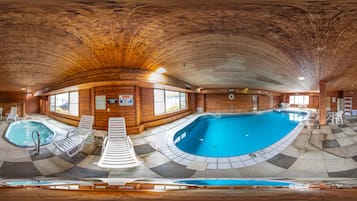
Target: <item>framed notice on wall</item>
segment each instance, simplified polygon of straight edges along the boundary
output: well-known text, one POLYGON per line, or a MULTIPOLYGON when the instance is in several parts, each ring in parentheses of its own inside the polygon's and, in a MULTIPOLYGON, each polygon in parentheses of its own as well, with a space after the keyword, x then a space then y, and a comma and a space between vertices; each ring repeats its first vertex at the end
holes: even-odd
POLYGON ((104 95, 99 95, 101 96, 96 96, 95 99, 96 110, 105 110, 106 108, 106 96, 104 95))
POLYGON ((336 97, 332 97, 332 103, 335 103, 336 101, 336 97))
POLYGON ((133 106, 133 95, 119 95, 119 106, 133 106))

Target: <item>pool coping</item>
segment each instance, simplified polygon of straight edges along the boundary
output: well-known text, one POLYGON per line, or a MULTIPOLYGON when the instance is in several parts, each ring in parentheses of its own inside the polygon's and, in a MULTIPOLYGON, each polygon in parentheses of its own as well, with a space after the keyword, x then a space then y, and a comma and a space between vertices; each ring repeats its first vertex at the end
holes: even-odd
POLYGON ((270 146, 258 151, 238 156, 228 157, 206 157, 190 154, 181 150, 176 146, 173 138, 176 133, 194 121, 198 118, 202 116, 211 115, 233 115, 256 114, 260 114, 266 112, 273 111, 272 109, 267 111, 260 111, 244 113, 202 113, 195 116, 181 124, 167 131, 167 140, 165 146, 162 151, 169 159, 179 164, 186 166, 186 168, 196 170, 200 170, 202 171, 208 169, 214 170, 217 169, 228 169, 241 168, 251 166, 268 160, 272 158, 277 155, 290 145, 300 133, 304 127, 309 116, 308 111, 306 118, 299 123, 296 127, 280 140, 270 146))
POLYGON ((48 145, 54 142, 55 139, 57 135, 57 132, 51 128, 50 127, 47 122, 46 122, 42 120, 24 119, 16 121, 15 121, 9 124, 4 133, 2 136, 5 141, 12 145, 16 147, 23 148, 34 148, 35 146, 36 145, 31 146, 23 145, 19 145, 12 142, 6 137, 7 134, 9 129, 13 126, 14 123, 19 123, 21 121, 30 121, 40 123, 45 126, 51 131, 53 132, 53 136, 51 141, 47 143, 39 145, 42 146, 40 147, 48 145))

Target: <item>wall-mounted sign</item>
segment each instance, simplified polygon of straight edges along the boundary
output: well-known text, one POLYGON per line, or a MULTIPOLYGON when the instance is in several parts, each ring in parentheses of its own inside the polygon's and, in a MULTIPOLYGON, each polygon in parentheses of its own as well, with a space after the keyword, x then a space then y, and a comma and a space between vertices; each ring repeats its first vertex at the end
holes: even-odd
POLYGON ((106 108, 106 97, 105 95, 101 95, 99 96, 95 96, 95 100, 96 110, 105 110, 106 108))
POLYGON ((108 104, 113 104, 117 103, 117 99, 107 99, 108 104))
POLYGON ((133 101, 134 103, 133 99, 133 95, 119 95, 119 105, 122 106, 133 106, 133 101))
POLYGON ((336 97, 332 97, 332 103, 335 103, 336 101, 336 97))

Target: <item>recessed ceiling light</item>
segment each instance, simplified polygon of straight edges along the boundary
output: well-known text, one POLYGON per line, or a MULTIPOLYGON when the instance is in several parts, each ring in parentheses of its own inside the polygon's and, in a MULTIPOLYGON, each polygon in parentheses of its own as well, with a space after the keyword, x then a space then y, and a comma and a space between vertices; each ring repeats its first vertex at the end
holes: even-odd
POLYGON ((168 72, 167 71, 165 68, 161 67, 159 68, 154 72, 161 74, 168 72))
POLYGON ((299 80, 305 80, 305 78, 303 77, 298 77, 299 80))
POLYGON ((25 91, 27 89, 25 88, 21 88, 22 91, 25 91))

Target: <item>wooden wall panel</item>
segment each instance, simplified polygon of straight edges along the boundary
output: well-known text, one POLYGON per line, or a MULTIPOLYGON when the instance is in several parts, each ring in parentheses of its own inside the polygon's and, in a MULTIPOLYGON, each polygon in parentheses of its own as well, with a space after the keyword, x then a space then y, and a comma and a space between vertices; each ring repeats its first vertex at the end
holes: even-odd
POLYGON ((205 112, 205 94, 198 94, 196 95, 197 99, 197 109, 198 107, 202 108, 202 112, 205 112))
POLYGON ((337 92, 327 92, 327 95, 330 100, 329 103, 330 101, 330 110, 334 112, 338 111, 337 110, 337 92), (335 102, 332 101, 334 97, 335 101, 335 102))
POLYGON ((316 109, 319 108, 319 96, 313 95, 315 96, 309 96, 309 103, 308 108, 312 108, 316 109))
POLYGON ((79 93, 79 101, 80 99, 79 106, 79 111, 80 115, 90 115, 91 113, 91 91, 90 89, 86 89, 84 90, 80 90, 79 93))
POLYGON ((273 108, 277 108, 280 103, 283 102, 283 96, 274 96, 274 103, 273 108))
MULTIPOLYGON (((80 115, 89 114, 93 114, 95 119, 93 128, 107 130, 108 122, 108 117, 125 117, 128 134, 137 134, 149 127, 161 125, 175 120, 192 113, 196 107, 196 94, 189 94, 187 102, 188 106, 188 109, 183 111, 157 116, 154 115, 153 94, 153 88, 141 88, 137 86, 124 86, 117 85, 113 86, 106 86, 96 87, 79 91, 80 111, 80 115), (119 103, 110 104, 106 101, 106 110, 95 110, 95 96, 100 95, 106 95, 106 100, 111 99, 119 99, 119 94, 124 95, 133 95, 134 101, 134 106, 119 106, 119 103)), ((42 97, 40 102, 41 104, 41 112, 55 119, 74 126, 78 125, 80 117, 72 116, 49 112, 49 108, 48 97, 42 97)))
POLYGON ((40 111, 39 98, 37 97, 29 96, 28 97, 26 93, 20 92, 0 92, 0 107, 3 107, 3 114, 10 112, 10 108, 15 106, 18 107, 17 112, 18 110, 18 114, 20 117, 25 115, 26 114, 39 113, 40 111))
POLYGON ((196 112, 197 104, 197 94, 193 93, 189 93, 188 96, 188 109, 193 112, 196 112))
POLYGON ((142 122, 147 122, 155 120, 154 109, 154 96, 153 89, 149 88, 141 88, 141 95, 142 99, 141 100, 141 104, 142 122))
POLYGON ((259 95, 258 98, 259 96, 258 101, 258 110, 264 110, 271 109, 270 106, 270 97, 268 96, 259 95))
POLYGON ((40 107, 39 103, 40 99, 39 97, 29 96, 31 97, 27 97, 25 103, 25 113, 28 114, 35 114, 40 112, 40 107))
POLYGON ((239 94, 235 94, 235 99, 233 100, 229 100, 228 98, 228 94, 205 94, 205 111, 208 112, 244 112, 251 111, 253 110, 252 95, 239 94))
POLYGON ((134 99, 134 106, 119 106, 118 102, 111 104, 106 103, 106 110, 95 110, 95 128, 102 129, 107 129, 108 125, 108 117, 125 117, 127 128, 138 126, 136 120, 136 114, 137 114, 135 105, 137 101, 135 95, 135 86, 106 86, 102 87, 95 87, 95 96, 100 95, 105 95, 107 100, 110 99, 117 99, 119 102, 119 95, 133 95, 134 99))
POLYGON ((135 89, 135 100, 136 100, 134 104, 135 104, 136 110, 136 125, 140 125, 142 121, 142 117, 141 100, 142 102, 141 95, 141 91, 140 87, 136 86, 135 89))

